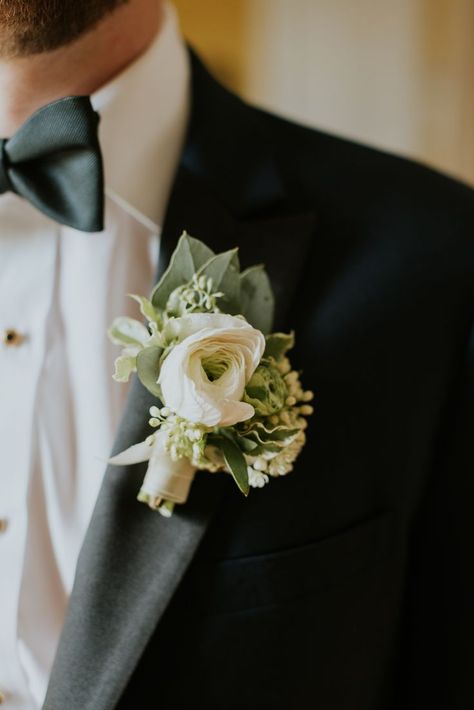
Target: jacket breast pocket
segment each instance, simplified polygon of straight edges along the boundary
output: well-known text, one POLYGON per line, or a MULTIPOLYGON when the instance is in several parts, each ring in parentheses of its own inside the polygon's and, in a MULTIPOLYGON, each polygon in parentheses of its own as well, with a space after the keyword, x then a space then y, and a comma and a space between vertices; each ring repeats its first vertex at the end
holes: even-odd
POLYGON ((190 567, 186 585, 186 595, 194 608, 204 614, 224 613, 286 603, 315 594, 324 588, 342 583, 353 575, 371 568, 389 556, 394 548, 396 515, 392 512, 385 512, 326 538, 274 552, 218 561, 198 561, 190 567))

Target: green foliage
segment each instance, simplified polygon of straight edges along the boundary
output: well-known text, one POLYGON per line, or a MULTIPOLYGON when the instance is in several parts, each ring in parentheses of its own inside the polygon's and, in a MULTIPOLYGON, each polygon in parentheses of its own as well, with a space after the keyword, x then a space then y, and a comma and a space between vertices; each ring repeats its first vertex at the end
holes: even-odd
POLYGON ((160 370, 160 359, 164 349, 157 346, 150 346, 140 351, 137 356, 136 364, 138 377, 144 386, 154 395, 161 399, 161 389, 157 383, 160 370))
POLYGON ((184 231, 172 256, 168 267, 161 279, 152 292, 151 301, 154 307, 161 310, 165 309, 170 294, 177 288, 191 281, 193 276, 215 253, 202 242, 189 236, 185 231, 184 231))
POLYGON ((113 379, 118 382, 128 382, 130 376, 136 369, 136 354, 130 355, 123 354, 115 360, 115 370, 113 375, 113 379))
POLYGON ((211 257, 198 271, 198 276, 204 276, 212 279, 213 290, 222 292, 224 294, 222 298, 219 302, 219 307, 225 312, 231 314, 238 314, 240 311, 240 288, 239 265, 237 254, 238 250, 234 249, 211 257))
POLYGON ((193 276, 204 276, 212 281, 213 292, 222 292, 222 296, 219 300, 219 307, 222 312, 234 315, 243 315, 251 325, 266 334, 271 330, 274 311, 274 299, 269 279, 262 265, 249 268, 241 274, 237 248, 217 255, 203 243, 184 232, 171 258, 169 266, 154 289, 150 301, 136 297, 141 306, 142 311, 149 319, 152 314, 157 321, 156 311, 163 312, 170 308, 168 315, 175 315, 180 313, 179 303, 168 301, 173 293, 173 299, 179 298, 180 290, 187 286, 192 287, 193 276))
POLYGON ((140 307, 140 312, 148 321, 152 321, 157 322, 159 316, 150 300, 145 297, 139 295, 133 294, 129 294, 133 299, 139 303, 140 307))
POLYGON ((248 403, 254 407, 256 415, 261 416, 268 416, 280 411, 284 407, 288 392, 286 384, 278 369, 267 360, 263 360, 257 368, 252 376, 245 389, 244 401, 248 403))
POLYGON ((267 336, 266 339, 266 348, 264 353, 264 357, 271 357, 278 361, 282 359, 288 351, 294 347, 294 332, 287 334, 278 332, 267 336))
POLYGON ((269 279, 263 265, 258 265, 249 268, 240 275, 240 291, 241 313, 252 326, 258 329, 265 334, 269 333, 272 327, 274 315, 274 297, 269 279))
POLYGON ((299 428, 290 428, 284 425, 270 426, 262 420, 254 420, 239 429, 239 433, 238 444, 245 452, 254 456, 258 456, 265 453, 277 453, 287 446, 299 432, 299 428))
POLYGON ((242 451, 232 438, 227 434, 220 436, 208 436, 208 444, 213 445, 221 451, 228 469, 232 475, 237 485, 243 494, 247 496, 249 492, 249 483, 247 465, 242 451))

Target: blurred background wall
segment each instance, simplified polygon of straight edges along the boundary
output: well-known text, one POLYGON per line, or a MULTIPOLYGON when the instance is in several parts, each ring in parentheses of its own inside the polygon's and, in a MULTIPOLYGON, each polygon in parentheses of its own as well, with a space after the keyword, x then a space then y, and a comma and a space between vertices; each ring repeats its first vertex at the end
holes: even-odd
POLYGON ((418 159, 474 185, 474 0, 306 0, 174 0, 185 35, 221 80, 252 102, 309 125, 418 159))

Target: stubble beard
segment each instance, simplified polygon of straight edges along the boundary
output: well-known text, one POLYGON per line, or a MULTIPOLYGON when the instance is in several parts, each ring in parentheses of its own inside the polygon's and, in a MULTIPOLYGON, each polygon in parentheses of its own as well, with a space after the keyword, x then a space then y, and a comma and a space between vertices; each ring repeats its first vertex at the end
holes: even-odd
POLYGON ((130 0, 0 0, 0 59, 26 57, 51 51, 71 43, 82 35, 91 30, 104 18, 121 5, 127 4, 130 0))

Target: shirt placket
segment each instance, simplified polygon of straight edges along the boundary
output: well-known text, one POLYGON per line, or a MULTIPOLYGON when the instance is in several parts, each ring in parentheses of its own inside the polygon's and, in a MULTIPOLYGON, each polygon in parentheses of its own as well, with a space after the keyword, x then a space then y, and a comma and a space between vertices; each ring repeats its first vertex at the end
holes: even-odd
POLYGON ((31 469, 33 416, 38 379, 48 345, 45 328, 54 290, 54 282, 57 254, 57 231, 50 221, 16 195, 8 194, 0 198, 0 331, 2 338, 0 346, 0 441, 1 445, 0 472, 0 565, 8 573, 0 588, 0 690, 11 710, 31 710, 32 705, 26 678, 19 659, 17 646, 18 602, 22 576, 28 519, 27 510, 28 489, 31 469))

